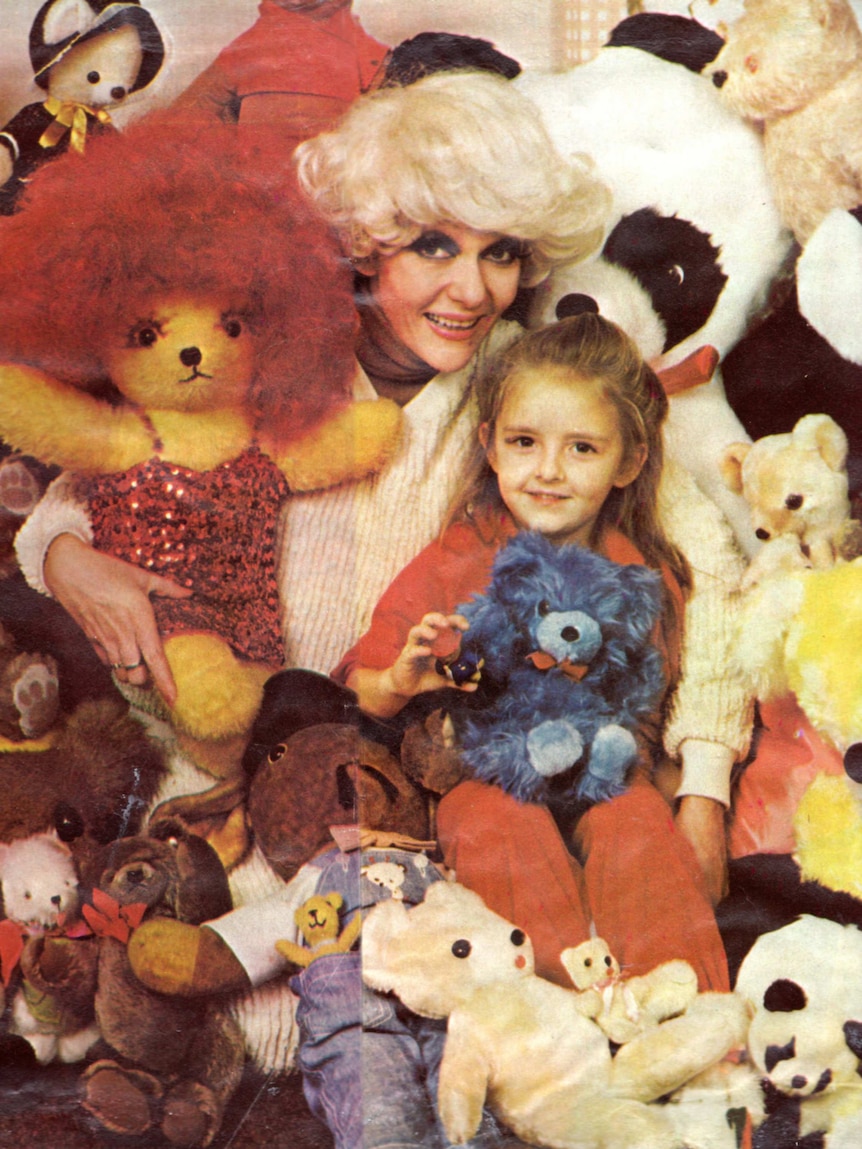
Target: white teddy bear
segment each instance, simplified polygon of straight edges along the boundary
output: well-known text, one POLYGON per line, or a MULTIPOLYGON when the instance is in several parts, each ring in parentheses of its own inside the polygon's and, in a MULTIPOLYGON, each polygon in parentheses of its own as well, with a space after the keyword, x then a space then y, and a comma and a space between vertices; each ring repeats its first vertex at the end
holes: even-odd
POLYGON ((448 1139, 457 1145, 470 1139, 478 1129, 486 1100, 499 1118, 527 1143, 566 1149, 680 1149, 686 1142, 662 1107, 647 1104, 675 1090, 744 1041, 748 1014, 734 994, 699 994, 686 1013, 636 1037, 611 1057, 608 1041, 597 1024, 584 1014, 582 996, 535 975, 532 944, 524 932, 486 908, 480 896, 454 883, 438 882, 430 887, 422 904, 408 911, 402 902, 391 900, 374 907, 363 926, 363 978, 373 990, 395 993, 409 1009, 425 1017, 448 1018, 447 1038, 439 1076, 438 1109, 448 1139))
MULTIPOLYGON (((42 833, 9 843, 0 843, 0 892, 6 919, 2 924, 5 937, 11 939, 14 947, 16 931, 20 940, 22 955, 26 938, 38 938, 61 927, 78 907, 78 879, 69 849, 54 834, 42 833)), ((78 1025, 74 1019, 61 1016, 47 999, 25 978, 13 997, 9 1031, 26 1039, 32 1047, 39 1062, 47 1063, 57 1058, 64 1062, 80 1061, 101 1034, 94 1020, 88 1025, 78 1025)), ((12 971, 3 969, 4 983, 12 971)))

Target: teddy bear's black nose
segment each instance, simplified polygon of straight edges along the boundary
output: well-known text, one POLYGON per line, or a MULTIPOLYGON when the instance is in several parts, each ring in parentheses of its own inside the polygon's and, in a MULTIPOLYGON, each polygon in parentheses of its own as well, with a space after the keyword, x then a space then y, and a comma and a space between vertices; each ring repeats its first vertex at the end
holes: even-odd
POLYGON ((764 528, 758 528, 755 532, 757 538, 763 541, 767 541, 770 537, 770 533, 764 528))
POLYGON ((118 102, 124 98, 126 94, 126 89, 121 86, 117 86, 111 89, 111 97, 113 101, 118 102))
POLYGON ((712 83, 718 88, 723 87, 728 77, 728 73, 723 70, 718 70, 712 74, 712 83))
POLYGON ((193 346, 185 348, 179 353, 179 357, 183 365, 187 367, 196 367, 202 362, 202 352, 196 347, 193 346))
POLYGON ((58 907, 61 905, 62 899, 61 895, 53 895, 50 900, 52 904, 58 907))
POLYGON ((569 293, 561 298, 558 302, 555 309, 556 318, 560 320, 588 313, 599 314, 599 307, 595 299, 585 293, 569 293))

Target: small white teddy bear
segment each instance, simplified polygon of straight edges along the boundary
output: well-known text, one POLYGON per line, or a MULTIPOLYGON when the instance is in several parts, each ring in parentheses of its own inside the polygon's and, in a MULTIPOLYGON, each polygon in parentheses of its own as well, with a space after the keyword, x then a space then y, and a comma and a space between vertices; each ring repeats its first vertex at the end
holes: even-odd
MULTIPOLYGON (((78 908, 78 880, 70 851, 54 834, 42 833, 7 844, 0 843, 0 887, 7 926, 20 931, 21 939, 38 938, 58 928, 78 908)), ((100 1035, 95 1022, 81 1027, 72 1024, 53 1009, 51 1002, 25 979, 13 998, 9 1031, 25 1038, 32 1047, 39 1062, 47 1063, 57 1058, 66 1063, 81 1060, 100 1035)))

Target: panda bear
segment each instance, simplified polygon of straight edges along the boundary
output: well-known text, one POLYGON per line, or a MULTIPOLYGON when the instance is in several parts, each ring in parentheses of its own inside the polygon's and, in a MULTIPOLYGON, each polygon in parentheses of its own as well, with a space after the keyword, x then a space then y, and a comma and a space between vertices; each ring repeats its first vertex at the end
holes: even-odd
POLYGON ((756 313, 762 308, 791 250, 791 237, 782 224, 770 191, 759 134, 720 105, 714 86, 698 72, 722 46, 718 35, 688 19, 647 13, 623 21, 594 60, 560 75, 525 71, 514 82, 538 104, 550 133, 563 154, 586 153, 613 193, 612 215, 602 250, 589 261, 557 270, 535 293, 530 308, 530 325, 547 323, 585 308, 599 311, 628 331, 673 394, 667 433, 667 451, 691 471, 703 489, 725 512, 747 551, 757 549, 744 504, 724 487, 716 463, 725 445, 749 437, 725 398, 720 363, 744 335, 756 313))

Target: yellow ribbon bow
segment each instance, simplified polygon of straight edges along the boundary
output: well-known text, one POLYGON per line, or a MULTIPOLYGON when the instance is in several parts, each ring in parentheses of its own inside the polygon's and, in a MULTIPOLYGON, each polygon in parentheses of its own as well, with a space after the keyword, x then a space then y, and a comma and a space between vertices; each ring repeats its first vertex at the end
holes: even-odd
POLYGON ((55 117, 40 138, 39 143, 42 148, 56 147, 67 131, 71 130, 70 147, 75 151, 83 155, 88 124, 87 115, 94 117, 99 123, 106 124, 112 122, 109 113, 103 109, 94 109, 86 105, 70 101, 63 102, 54 97, 49 97, 43 105, 48 112, 55 117))

